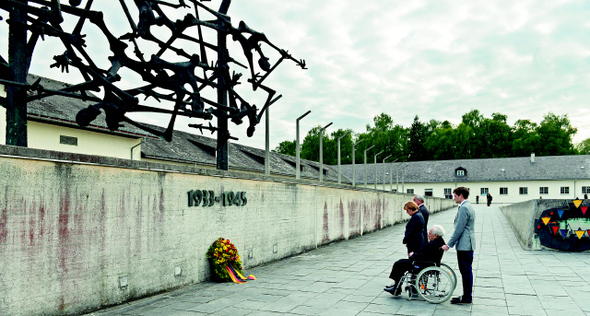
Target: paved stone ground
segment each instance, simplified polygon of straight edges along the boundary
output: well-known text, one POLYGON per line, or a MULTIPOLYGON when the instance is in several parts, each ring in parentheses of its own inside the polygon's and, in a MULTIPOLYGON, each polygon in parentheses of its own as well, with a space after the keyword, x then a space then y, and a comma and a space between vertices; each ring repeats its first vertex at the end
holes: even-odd
MULTIPOLYGON (((433 304, 417 299, 396 298, 382 290, 385 285, 391 283, 388 277, 393 262, 406 255, 405 247, 401 242, 405 224, 398 225, 354 239, 332 244, 304 254, 244 271, 256 276, 258 280, 242 284, 205 282, 175 291, 128 303, 89 314, 95 316, 136 315, 150 316, 155 315, 183 316, 216 315, 333 315, 337 316, 356 315, 526 315, 590 315, 590 254, 549 251, 524 251, 516 239, 510 226, 497 206, 488 207, 476 204, 476 233, 478 240, 474 261, 474 301, 472 305, 433 304)), ((447 237, 451 235, 456 208, 431 215, 430 225, 439 224, 447 230, 447 237)), ((443 256, 443 261, 454 268, 459 278, 455 295, 462 295, 461 281, 456 262, 456 253, 453 248, 443 256)))

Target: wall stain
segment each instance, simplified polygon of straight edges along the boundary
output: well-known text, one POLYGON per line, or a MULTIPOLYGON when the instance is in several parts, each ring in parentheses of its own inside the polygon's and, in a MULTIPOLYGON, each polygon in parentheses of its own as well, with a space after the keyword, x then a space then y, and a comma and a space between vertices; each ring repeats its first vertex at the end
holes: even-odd
POLYGON ((322 244, 326 243, 330 241, 329 232, 329 222, 328 209, 327 202, 324 202, 323 222, 323 233, 322 244))
POLYGON ((58 188, 59 196, 58 234, 58 242, 60 285, 60 299, 59 310, 66 310, 70 297, 75 293, 71 287, 71 278, 68 274, 69 270, 70 257, 71 247, 69 226, 70 222, 71 198, 72 172, 71 165, 63 163, 57 163, 55 166, 57 179, 59 179, 59 184, 58 188))
MULTIPOLYGON (((98 240, 94 241, 100 246, 100 256, 101 266, 100 264, 101 269, 105 269, 106 244, 106 208, 105 191, 103 187, 101 195, 100 207, 99 222, 99 235, 98 240)), ((101 290, 104 291, 104 281, 101 290)))
POLYGON ((359 202, 356 200, 352 200, 348 202, 349 230, 349 235, 360 235, 360 221, 359 202))
POLYGON ((389 206, 389 203, 385 197, 383 197, 381 205, 380 215, 379 217, 380 229, 384 228, 382 223, 386 222, 385 221, 385 213, 389 206))
POLYGON ((345 226, 345 225, 344 206, 342 200, 343 199, 340 199, 339 208, 339 215, 338 213, 340 220, 340 232, 341 230, 340 238, 343 239, 344 239, 345 235, 344 236, 345 226))
POLYGON ((45 233, 45 224, 46 226, 45 220, 46 212, 44 198, 41 198, 40 203, 38 208, 39 218, 39 233, 40 237, 43 237, 45 233))
POLYGON ((143 224, 143 217, 144 213, 141 201, 142 200, 138 201, 137 206, 135 211, 136 215, 136 230, 134 238, 135 238, 135 253, 138 259, 142 259, 142 246, 143 224))
POLYGON ((19 206, 15 207, 16 210, 18 215, 16 217, 19 221, 19 223, 17 227, 17 231, 21 232, 20 236, 22 241, 20 243, 22 251, 27 249, 26 247, 28 239, 27 234, 27 204, 23 197, 21 197, 19 201, 19 206), (18 214, 21 213, 22 211, 22 214, 18 214))
POLYGON ((4 207, 1 211, 0 216, 0 244, 6 244, 7 240, 8 232, 8 224, 7 226, 8 218, 8 186, 9 185, 5 186, 4 207))
POLYGON ((380 199, 377 199, 375 203, 374 210, 374 217, 373 228, 376 230, 380 228, 381 227, 382 207, 382 203, 380 199))
MULTIPOLYGON (((29 238, 29 246, 33 247, 34 245, 35 247, 35 233, 37 224, 35 211, 37 208, 35 201, 33 200, 31 207, 31 214, 27 215, 29 216, 29 232, 28 230, 29 238)), ((25 203, 25 207, 26 209, 26 205, 25 203)))
POLYGON ((162 215, 164 211, 164 195, 165 181, 166 173, 163 172, 159 172, 158 175, 158 182, 160 189, 159 210, 162 215))
POLYGON ((365 231, 367 231, 368 224, 368 220, 370 219, 371 212, 370 208, 365 200, 363 200, 362 204, 362 208, 361 212, 362 216, 361 234, 364 234, 365 231))

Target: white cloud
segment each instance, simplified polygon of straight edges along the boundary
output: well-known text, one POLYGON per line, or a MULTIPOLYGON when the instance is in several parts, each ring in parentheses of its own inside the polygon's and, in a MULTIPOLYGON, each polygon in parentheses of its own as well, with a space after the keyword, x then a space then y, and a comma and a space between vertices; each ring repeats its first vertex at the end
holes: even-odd
MULTIPOLYGON (((468 2, 444 1, 373 1, 361 2, 348 0, 296 1, 249 0, 232 2, 229 13, 235 26, 242 19, 251 27, 266 34, 274 44, 289 51, 295 58, 307 60, 309 70, 302 70, 286 60, 268 79, 268 84, 284 97, 271 107, 271 148, 282 141, 295 139, 295 119, 309 109, 313 112, 301 122, 301 138, 311 127, 334 121, 329 130, 352 128, 357 133, 364 132, 366 124, 372 124, 374 116, 384 112, 392 116, 396 124, 410 126, 416 114, 423 121, 434 119, 458 123, 464 113, 477 108, 486 118, 495 112, 507 114, 510 125, 519 119, 529 119, 539 123, 546 113, 568 114, 573 125, 579 127, 576 142, 590 137, 590 116, 586 101, 590 99, 589 22, 590 7, 581 1, 543 1, 539 0, 468 2)), ((51 57, 43 49, 43 53, 36 52, 32 72, 66 81, 70 77, 48 67, 51 57)), ((264 125, 260 124, 253 139, 245 137, 245 125, 229 127, 248 146, 264 147, 264 125)), ((127 21, 118 14, 118 8, 107 8, 106 13, 108 23, 120 25, 121 30, 129 29, 127 21)), ((0 54, 6 58, 6 25, 4 20, 0 24, 0 54)), ((217 10, 219 1, 202 2, 217 10)), ((96 1, 96 7, 105 3, 96 1)))

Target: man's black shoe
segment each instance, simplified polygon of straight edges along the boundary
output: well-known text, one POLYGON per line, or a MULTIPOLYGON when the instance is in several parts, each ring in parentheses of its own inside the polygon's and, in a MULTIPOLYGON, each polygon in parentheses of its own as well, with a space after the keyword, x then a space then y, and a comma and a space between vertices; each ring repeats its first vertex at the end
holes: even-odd
POLYGON ((388 285, 385 286, 386 289, 391 288, 395 288, 396 286, 395 282, 394 284, 388 285))
POLYGON ((461 296, 459 297, 455 297, 451 299, 451 304, 471 304, 472 302, 472 300, 463 299, 463 297, 461 296))
POLYGON ((393 295, 396 296, 400 295, 401 293, 401 288, 400 288, 396 290, 396 289, 395 285, 394 287, 388 287, 384 288, 384 291, 388 292, 393 295))

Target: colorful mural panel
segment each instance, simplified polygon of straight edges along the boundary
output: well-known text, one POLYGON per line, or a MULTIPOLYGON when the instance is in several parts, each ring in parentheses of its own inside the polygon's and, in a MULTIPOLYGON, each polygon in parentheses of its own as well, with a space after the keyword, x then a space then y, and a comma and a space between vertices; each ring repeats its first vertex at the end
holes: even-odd
POLYGON ((588 212, 588 204, 590 204, 590 200, 572 200, 566 207, 554 208, 543 211, 535 223, 535 233, 537 233, 542 246, 554 249, 568 251, 581 251, 590 250, 590 212, 588 212))

